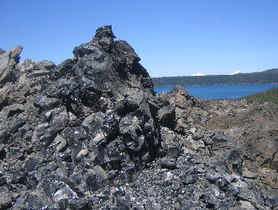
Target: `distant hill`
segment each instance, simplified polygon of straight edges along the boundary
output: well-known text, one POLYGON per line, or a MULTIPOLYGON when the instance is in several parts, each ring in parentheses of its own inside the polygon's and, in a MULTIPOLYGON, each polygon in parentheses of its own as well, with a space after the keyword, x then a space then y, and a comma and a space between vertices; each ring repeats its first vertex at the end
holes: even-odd
POLYGON ((260 72, 248 73, 241 73, 233 75, 218 75, 196 76, 186 76, 164 77, 160 77, 152 78, 153 82, 155 86, 165 86, 188 85, 205 85, 228 84, 255 84, 274 83, 278 83, 278 68, 274 68, 264 71, 260 72))

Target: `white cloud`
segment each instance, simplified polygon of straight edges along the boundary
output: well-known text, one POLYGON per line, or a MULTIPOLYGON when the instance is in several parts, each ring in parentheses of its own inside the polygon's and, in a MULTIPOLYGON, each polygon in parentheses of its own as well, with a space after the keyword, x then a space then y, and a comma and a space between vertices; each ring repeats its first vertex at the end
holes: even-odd
POLYGON ((237 70, 232 73, 231 74, 231 75, 235 75, 240 73, 240 70, 237 70))
POLYGON ((195 73, 191 76, 205 76, 205 74, 200 72, 196 72, 198 73, 195 73))

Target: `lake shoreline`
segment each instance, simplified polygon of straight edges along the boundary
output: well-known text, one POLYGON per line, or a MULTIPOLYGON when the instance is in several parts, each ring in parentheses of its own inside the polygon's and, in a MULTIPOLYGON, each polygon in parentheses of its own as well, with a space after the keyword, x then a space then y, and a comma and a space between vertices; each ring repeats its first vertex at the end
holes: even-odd
MULTIPOLYGON (((278 86, 278 83, 269 83, 265 84, 232 84, 210 85, 187 85, 181 86, 190 93, 188 94, 194 97, 208 99, 237 99, 253 94, 271 89, 278 86)), ((154 89, 157 94, 159 94, 163 92, 168 92, 172 90, 175 86, 158 86, 154 88, 154 89)))

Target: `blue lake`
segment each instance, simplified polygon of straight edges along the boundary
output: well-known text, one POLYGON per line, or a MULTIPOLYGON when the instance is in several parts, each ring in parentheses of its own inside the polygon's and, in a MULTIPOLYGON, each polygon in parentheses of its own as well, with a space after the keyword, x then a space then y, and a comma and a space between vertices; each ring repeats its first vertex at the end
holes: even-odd
MULTIPOLYGON (((238 98, 249 95, 255 93, 267 90, 278 86, 278 84, 236 84, 234 85, 218 85, 202 86, 204 85, 197 86, 199 85, 193 86, 184 86, 185 90, 187 90, 191 96, 209 99, 233 99, 238 98)), ((155 89, 156 93, 167 92, 168 92, 174 88, 174 86, 158 86, 160 87, 155 87, 155 89)))

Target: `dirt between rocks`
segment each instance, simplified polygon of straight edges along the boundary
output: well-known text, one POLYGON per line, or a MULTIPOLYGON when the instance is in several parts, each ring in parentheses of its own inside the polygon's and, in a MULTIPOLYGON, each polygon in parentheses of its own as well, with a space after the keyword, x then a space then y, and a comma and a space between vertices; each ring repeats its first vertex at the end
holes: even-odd
POLYGON ((244 160, 243 165, 245 169, 243 173, 246 177, 250 176, 250 178, 258 179, 277 190, 278 188, 278 131, 278 104, 268 103, 260 104, 249 102, 245 100, 237 100, 235 101, 215 101, 210 103, 207 110, 209 110, 215 116, 210 120, 209 120, 206 127, 210 130, 222 130, 234 137, 235 137, 243 152, 244 160))

